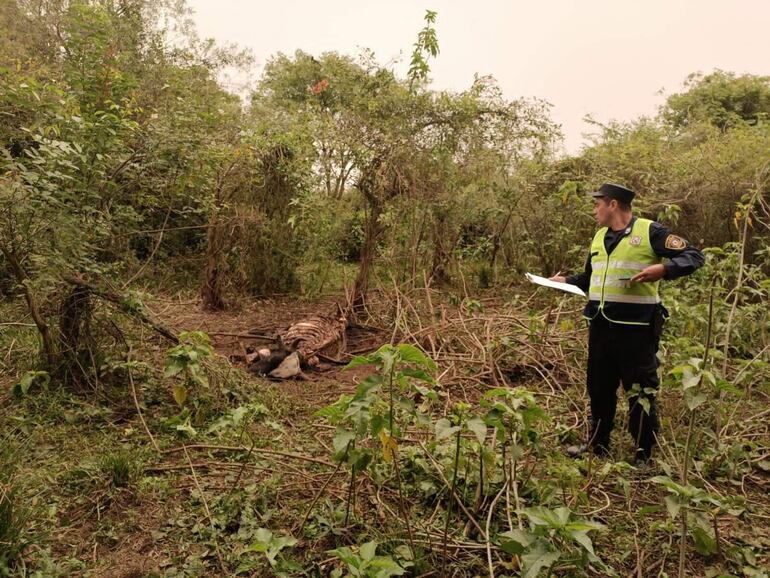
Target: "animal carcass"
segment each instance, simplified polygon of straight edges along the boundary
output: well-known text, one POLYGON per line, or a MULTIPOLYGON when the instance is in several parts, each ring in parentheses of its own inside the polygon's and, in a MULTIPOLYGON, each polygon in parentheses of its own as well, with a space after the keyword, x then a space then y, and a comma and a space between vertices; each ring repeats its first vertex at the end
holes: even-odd
POLYGON ((319 361, 318 354, 336 343, 344 342, 345 333, 348 323, 345 316, 318 315, 303 320, 290 326, 279 338, 279 346, 270 349, 266 348, 258 351, 258 357, 254 359, 249 368, 252 372, 282 379, 289 378, 301 374, 301 369, 314 367, 319 361))

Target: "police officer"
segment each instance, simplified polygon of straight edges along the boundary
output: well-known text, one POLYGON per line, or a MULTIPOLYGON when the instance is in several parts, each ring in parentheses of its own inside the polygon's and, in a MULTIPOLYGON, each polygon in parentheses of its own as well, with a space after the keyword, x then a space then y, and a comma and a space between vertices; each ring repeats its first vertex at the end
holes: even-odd
POLYGON ((668 314, 659 299, 659 283, 661 279, 670 280, 692 273, 704 264, 704 255, 658 222, 633 216, 631 204, 636 193, 620 185, 607 183, 591 194, 595 200, 594 215, 599 228, 593 239, 584 272, 566 277, 556 276, 550 279, 575 285, 588 292, 589 299, 584 311, 584 317, 589 320, 589 346, 587 370, 587 389, 590 400, 591 426, 588 443, 567 447, 568 455, 577 456, 589 450, 598 455, 607 455, 616 409, 618 383, 630 394, 628 427, 636 445, 635 462, 646 462, 650 457, 659 425, 654 396, 659 384, 656 355, 663 324, 668 314))

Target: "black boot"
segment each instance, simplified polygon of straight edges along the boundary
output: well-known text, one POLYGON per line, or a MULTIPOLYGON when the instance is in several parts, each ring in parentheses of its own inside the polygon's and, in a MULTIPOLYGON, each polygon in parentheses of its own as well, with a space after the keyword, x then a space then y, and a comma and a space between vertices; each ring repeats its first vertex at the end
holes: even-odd
POLYGON ((566 454, 570 457, 577 458, 584 454, 590 450, 597 456, 601 457, 605 457, 609 455, 609 449, 604 445, 600 445, 594 444, 590 445, 586 443, 571 445, 566 448, 566 454))
POLYGON ((651 458, 651 448, 637 448, 633 461, 635 466, 645 466, 650 464, 651 458))

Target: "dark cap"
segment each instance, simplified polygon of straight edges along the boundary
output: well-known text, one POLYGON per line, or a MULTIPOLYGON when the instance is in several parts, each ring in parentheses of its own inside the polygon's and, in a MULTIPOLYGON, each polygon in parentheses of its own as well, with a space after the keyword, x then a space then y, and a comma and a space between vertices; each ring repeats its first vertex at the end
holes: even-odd
POLYGON ((632 201, 635 195, 634 191, 620 185, 610 183, 606 183, 601 185, 598 191, 591 192, 590 195, 596 198, 605 197, 609 199, 615 199, 622 203, 631 204, 632 201))

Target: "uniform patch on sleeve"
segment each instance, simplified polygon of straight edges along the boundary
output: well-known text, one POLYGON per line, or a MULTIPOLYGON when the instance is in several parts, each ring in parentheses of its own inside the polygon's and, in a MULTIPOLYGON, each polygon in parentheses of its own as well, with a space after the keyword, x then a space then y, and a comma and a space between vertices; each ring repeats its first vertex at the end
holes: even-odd
POLYGON ((687 246, 687 242, 682 238, 675 235, 671 234, 667 236, 665 243, 665 248, 673 250, 683 250, 687 246))

